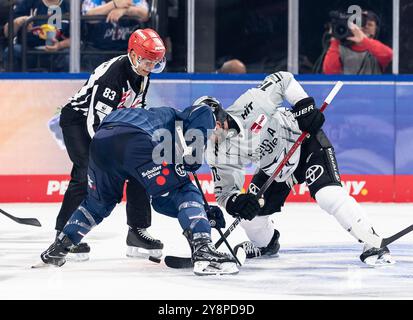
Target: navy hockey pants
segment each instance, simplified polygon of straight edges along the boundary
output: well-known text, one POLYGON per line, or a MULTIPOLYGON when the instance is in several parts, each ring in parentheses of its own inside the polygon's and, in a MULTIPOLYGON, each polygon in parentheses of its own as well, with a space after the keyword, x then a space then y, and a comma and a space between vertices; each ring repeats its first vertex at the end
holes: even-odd
POLYGON ((152 152, 156 144, 147 133, 137 128, 124 126, 114 126, 106 125, 98 130, 93 139, 90 148, 90 154, 88 172, 88 193, 86 198, 70 218, 63 231, 74 243, 79 243, 83 236, 110 214, 116 205, 121 201, 125 182, 132 179, 142 185, 146 191, 152 198, 152 205, 157 212, 170 216, 178 218, 182 228, 185 230, 189 228, 194 232, 205 232, 210 233, 210 226, 203 205, 203 200, 199 190, 191 183, 186 172, 178 165, 164 163, 152 160, 152 152))

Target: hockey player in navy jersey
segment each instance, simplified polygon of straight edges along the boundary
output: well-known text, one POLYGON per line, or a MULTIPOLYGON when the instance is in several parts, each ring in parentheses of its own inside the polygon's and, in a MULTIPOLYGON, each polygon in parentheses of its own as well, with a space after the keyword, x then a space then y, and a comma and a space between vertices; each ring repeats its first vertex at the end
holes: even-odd
MULTIPOLYGON (((103 121, 91 142, 88 172, 88 193, 86 198, 74 212, 55 241, 41 256, 43 263, 61 266, 66 262, 65 258, 71 246, 79 243, 86 234, 112 212, 116 204, 121 201, 125 180, 134 179, 140 183, 152 199, 152 206, 158 212, 178 219, 191 248, 195 275, 214 274, 234 274, 238 272, 234 258, 226 254, 217 251, 211 241, 211 229, 208 214, 205 212, 201 192, 191 183, 187 171, 195 172, 202 165, 203 151, 209 136, 215 127, 215 120, 212 110, 208 105, 200 103, 181 112, 172 108, 164 107, 146 109, 125 109, 112 112, 103 121), (179 139, 175 139, 176 126, 181 127, 187 141, 194 150, 192 155, 184 155, 179 139)), ((221 210, 214 207, 215 226, 222 228, 226 224, 221 210)))
MULTIPOLYGON (((90 142, 103 118, 115 110, 129 108, 146 108, 146 97, 150 81, 150 73, 160 73, 165 66, 165 47, 159 35, 153 29, 137 29, 129 38, 127 54, 116 57, 98 66, 85 84, 69 101, 62 109, 60 117, 60 123, 66 148, 73 165, 70 182, 57 217, 55 229, 59 235, 73 211, 77 208, 87 193, 87 173, 90 142)), ((147 256, 149 254, 153 256, 163 248, 163 243, 150 235, 147 230, 151 225, 151 209, 148 197, 135 180, 130 178, 126 187, 127 203, 126 207, 127 221, 129 228, 126 241, 127 245, 127 257, 147 256)), ((70 252, 75 260, 87 260, 90 249, 87 243, 82 242, 78 245, 72 247, 70 252)))

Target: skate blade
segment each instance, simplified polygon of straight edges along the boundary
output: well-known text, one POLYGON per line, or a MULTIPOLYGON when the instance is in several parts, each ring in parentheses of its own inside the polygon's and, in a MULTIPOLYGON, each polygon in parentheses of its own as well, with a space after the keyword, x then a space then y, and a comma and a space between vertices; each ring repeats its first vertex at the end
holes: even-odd
POLYGON ((68 261, 77 262, 81 262, 88 261, 89 259, 89 254, 87 253, 68 253, 66 257, 67 262, 68 261))
POLYGON ((376 256, 371 256, 366 258, 364 262, 367 265, 373 267, 378 267, 394 265, 396 262, 390 255, 386 254, 379 258, 376 256))
POLYGON ((147 259, 150 257, 158 258, 158 259, 162 257, 162 249, 152 249, 150 250, 138 247, 127 246, 127 249, 126 256, 130 258, 142 258, 147 259))
POLYGON ((239 269, 237 267, 236 263, 232 262, 228 262, 220 264, 219 265, 219 269, 218 267, 213 265, 208 261, 198 261, 194 263, 194 267, 193 271, 195 275, 201 276, 212 275, 231 275, 239 273, 239 269))

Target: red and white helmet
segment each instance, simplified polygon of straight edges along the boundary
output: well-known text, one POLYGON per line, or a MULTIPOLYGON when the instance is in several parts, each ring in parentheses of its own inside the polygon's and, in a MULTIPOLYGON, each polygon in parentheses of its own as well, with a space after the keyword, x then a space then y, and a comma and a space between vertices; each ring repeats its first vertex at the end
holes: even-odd
POLYGON ((128 53, 130 59, 130 54, 133 50, 138 57, 138 63, 142 63, 147 62, 155 63, 155 67, 150 72, 158 73, 162 72, 164 68, 166 63, 165 56, 165 46, 162 40, 158 34, 153 30, 148 28, 146 29, 139 29, 133 32, 129 38, 128 47, 128 53))

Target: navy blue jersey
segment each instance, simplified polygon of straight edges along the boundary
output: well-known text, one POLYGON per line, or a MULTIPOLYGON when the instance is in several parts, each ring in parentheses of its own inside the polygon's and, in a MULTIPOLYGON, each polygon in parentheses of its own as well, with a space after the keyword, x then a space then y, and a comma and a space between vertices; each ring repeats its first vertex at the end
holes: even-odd
MULTIPOLYGON (((45 16, 50 15, 49 8, 50 7, 46 6, 42 0, 19 0, 16 4, 14 11, 14 19, 23 16, 30 16, 34 15, 41 16, 45 16)), ((43 20, 37 20, 33 22, 33 32, 29 32, 27 39, 28 46, 30 47, 45 46, 45 39, 41 39, 37 34, 38 30, 41 25, 49 23, 47 19, 43 20)), ((68 20, 62 20, 62 29, 57 31, 57 40, 61 41, 70 36, 70 28, 68 20)), ((61 9, 62 15, 70 13, 70 8, 69 3, 65 1, 61 1, 59 5, 61 9)), ((18 43, 21 43, 21 34, 19 31, 18 36, 18 43)), ((52 10, 51 13, 55 13, 52 10)))
POLYGON ((165 129, 174 134, 175 130, 176 122, 183 122, 183 132, 192 129, 197 129, 202 131, 205 139, 208 139, 208 130, 211 130, 215 128, 215 122, 213 114, 210 108, 206 105, 201 105, 199 106, 192 106, 181 111, 168 107, 161 107, 146 109, 120 109, 112 112, 104 118, 101 126, 109 125, 121 125, 135 127, 146 132, 152 136, 155 131, 159 129, 165 129))

